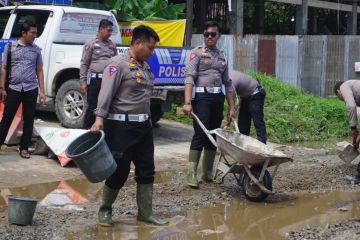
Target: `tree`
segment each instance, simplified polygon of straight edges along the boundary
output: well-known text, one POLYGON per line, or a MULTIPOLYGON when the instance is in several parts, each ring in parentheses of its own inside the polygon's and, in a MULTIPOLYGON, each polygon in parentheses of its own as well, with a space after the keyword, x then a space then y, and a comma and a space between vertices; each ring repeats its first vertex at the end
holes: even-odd
POLYGON ((88 8, 99 9, 103 9, 110 10, 114 14, 118 21, 150 20, 173 20, 178 19, 185 18, 184 10, 186 6, 186 3, 176 4, 169 4, 167 0, 105 0, 103 3, 101 0, 98 2, 82 2, 80 1, 76 2, 78 6, 88 8))

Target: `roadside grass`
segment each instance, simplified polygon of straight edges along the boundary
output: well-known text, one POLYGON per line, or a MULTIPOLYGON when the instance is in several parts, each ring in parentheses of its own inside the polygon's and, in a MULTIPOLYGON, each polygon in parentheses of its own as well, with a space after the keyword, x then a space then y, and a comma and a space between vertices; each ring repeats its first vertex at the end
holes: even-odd
MULTIPOLYGON (((349 131, 346 108, 343 102, 334 97, 322 98, 306 93, 290 85, 284 83, 273 77, 258 73, 248 73, 260 82, 266 91, 266 98, 264 110, 266 124, 267 128, 268 140, 275 143, 298 143, 305 142, 334 141, 334 139, 342 139, 346 138, 349 131)), ((188 124, 192 124, 192 119, 184 115, 176 114, 176 109, 182 106, 173 105, 171 111, 164 114, 165 118, 188 124)), ((227 112, 227 106, 224 107, 224 117, 227 112)), ((254 128, 252 125, 252 134, 254 137, 254 128)))

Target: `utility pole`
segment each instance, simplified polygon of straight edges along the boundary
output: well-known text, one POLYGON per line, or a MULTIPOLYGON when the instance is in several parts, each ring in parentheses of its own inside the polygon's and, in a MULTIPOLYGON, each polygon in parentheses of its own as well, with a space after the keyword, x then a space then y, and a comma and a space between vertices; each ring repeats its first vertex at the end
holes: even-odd
POLYGON ((357 1, 354 0, 352 6, 352 30, 351 34, 354 35, 358 34, 357 33, 357 9, 358 5, 357 1))
POLYGON ((187 0, 186 11, 186 29, 185 38, 186 42, 185 43, 186 47, 191 47, 192 30, 193 20, 193 0, 187 0))
POLYGON ((306 30, 308 30, 307 26, 308 22, 308 0, 302 0, 302 28, 301 28, 303 36, 304 35, 305 35, 309 32, 306 30))
POLYGON ((232 7, 230 14, 230 33, 233 34, 237 34, 241 36, 243 35, 243 15, 244 9, 243 11, 244 5, 244 0, 231 0, 231 9, 232 7))

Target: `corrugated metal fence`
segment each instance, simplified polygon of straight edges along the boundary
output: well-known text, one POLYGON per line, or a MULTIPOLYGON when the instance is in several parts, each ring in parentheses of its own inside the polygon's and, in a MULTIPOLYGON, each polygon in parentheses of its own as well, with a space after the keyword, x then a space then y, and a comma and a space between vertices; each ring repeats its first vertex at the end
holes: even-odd
MULTIPOLYGON (((219 41, 218 47, 225 52, 228 58, 230 68, 242 71, 246 70, 263 72, 270 75, 274 75, 283 82, 293 85, 319 96, 324 96, 333 95, 333 87, 336 81, 352 79, 360 79, 360 72, 355 72, 355 62, 360 62, 360 36, 286 36, 282 35, 275 36, 249 35, 242 37, 234 35, 223 35, 219 41)), ((197 34, 193 36, 192 46, 196 46, 202 44, 202 35, 197 34)))

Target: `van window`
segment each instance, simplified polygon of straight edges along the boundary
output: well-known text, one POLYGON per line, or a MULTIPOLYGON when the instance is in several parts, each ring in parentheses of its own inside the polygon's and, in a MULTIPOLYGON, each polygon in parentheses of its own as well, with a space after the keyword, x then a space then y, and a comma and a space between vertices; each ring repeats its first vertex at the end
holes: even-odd
POLYGON ((2 38, 7 24, 8 20, 10 16, 10 10, 1 10, 0 13, 0 38, 2 38))
POLYGON ((62 43, 83 44, 96 36, 98 30, 99 24, 102 19, 107 19, 113 22, 114 26, 113 29, 113 33, 111 39, 116 43, 120 43, 120 36, 118 30, 117 23, 113 17, 108 15, 86 13, 68 12, 63 14, 62 19, 59 30, 55 36, 54 42, 58 43, 62 43))
POLYGON ((26 21, 30 21, 36 24, 37 28, 37 37, 40 37, 43 31, 48 18, 50 14, 50 12, 41 10, 41 11, 34 10, 28 11, 30 10, 17 10, 16 13, 17 15, 15 23, 11 34, 11 38, 17 38, 21 36, 20 28, 22 24, 26 21))

